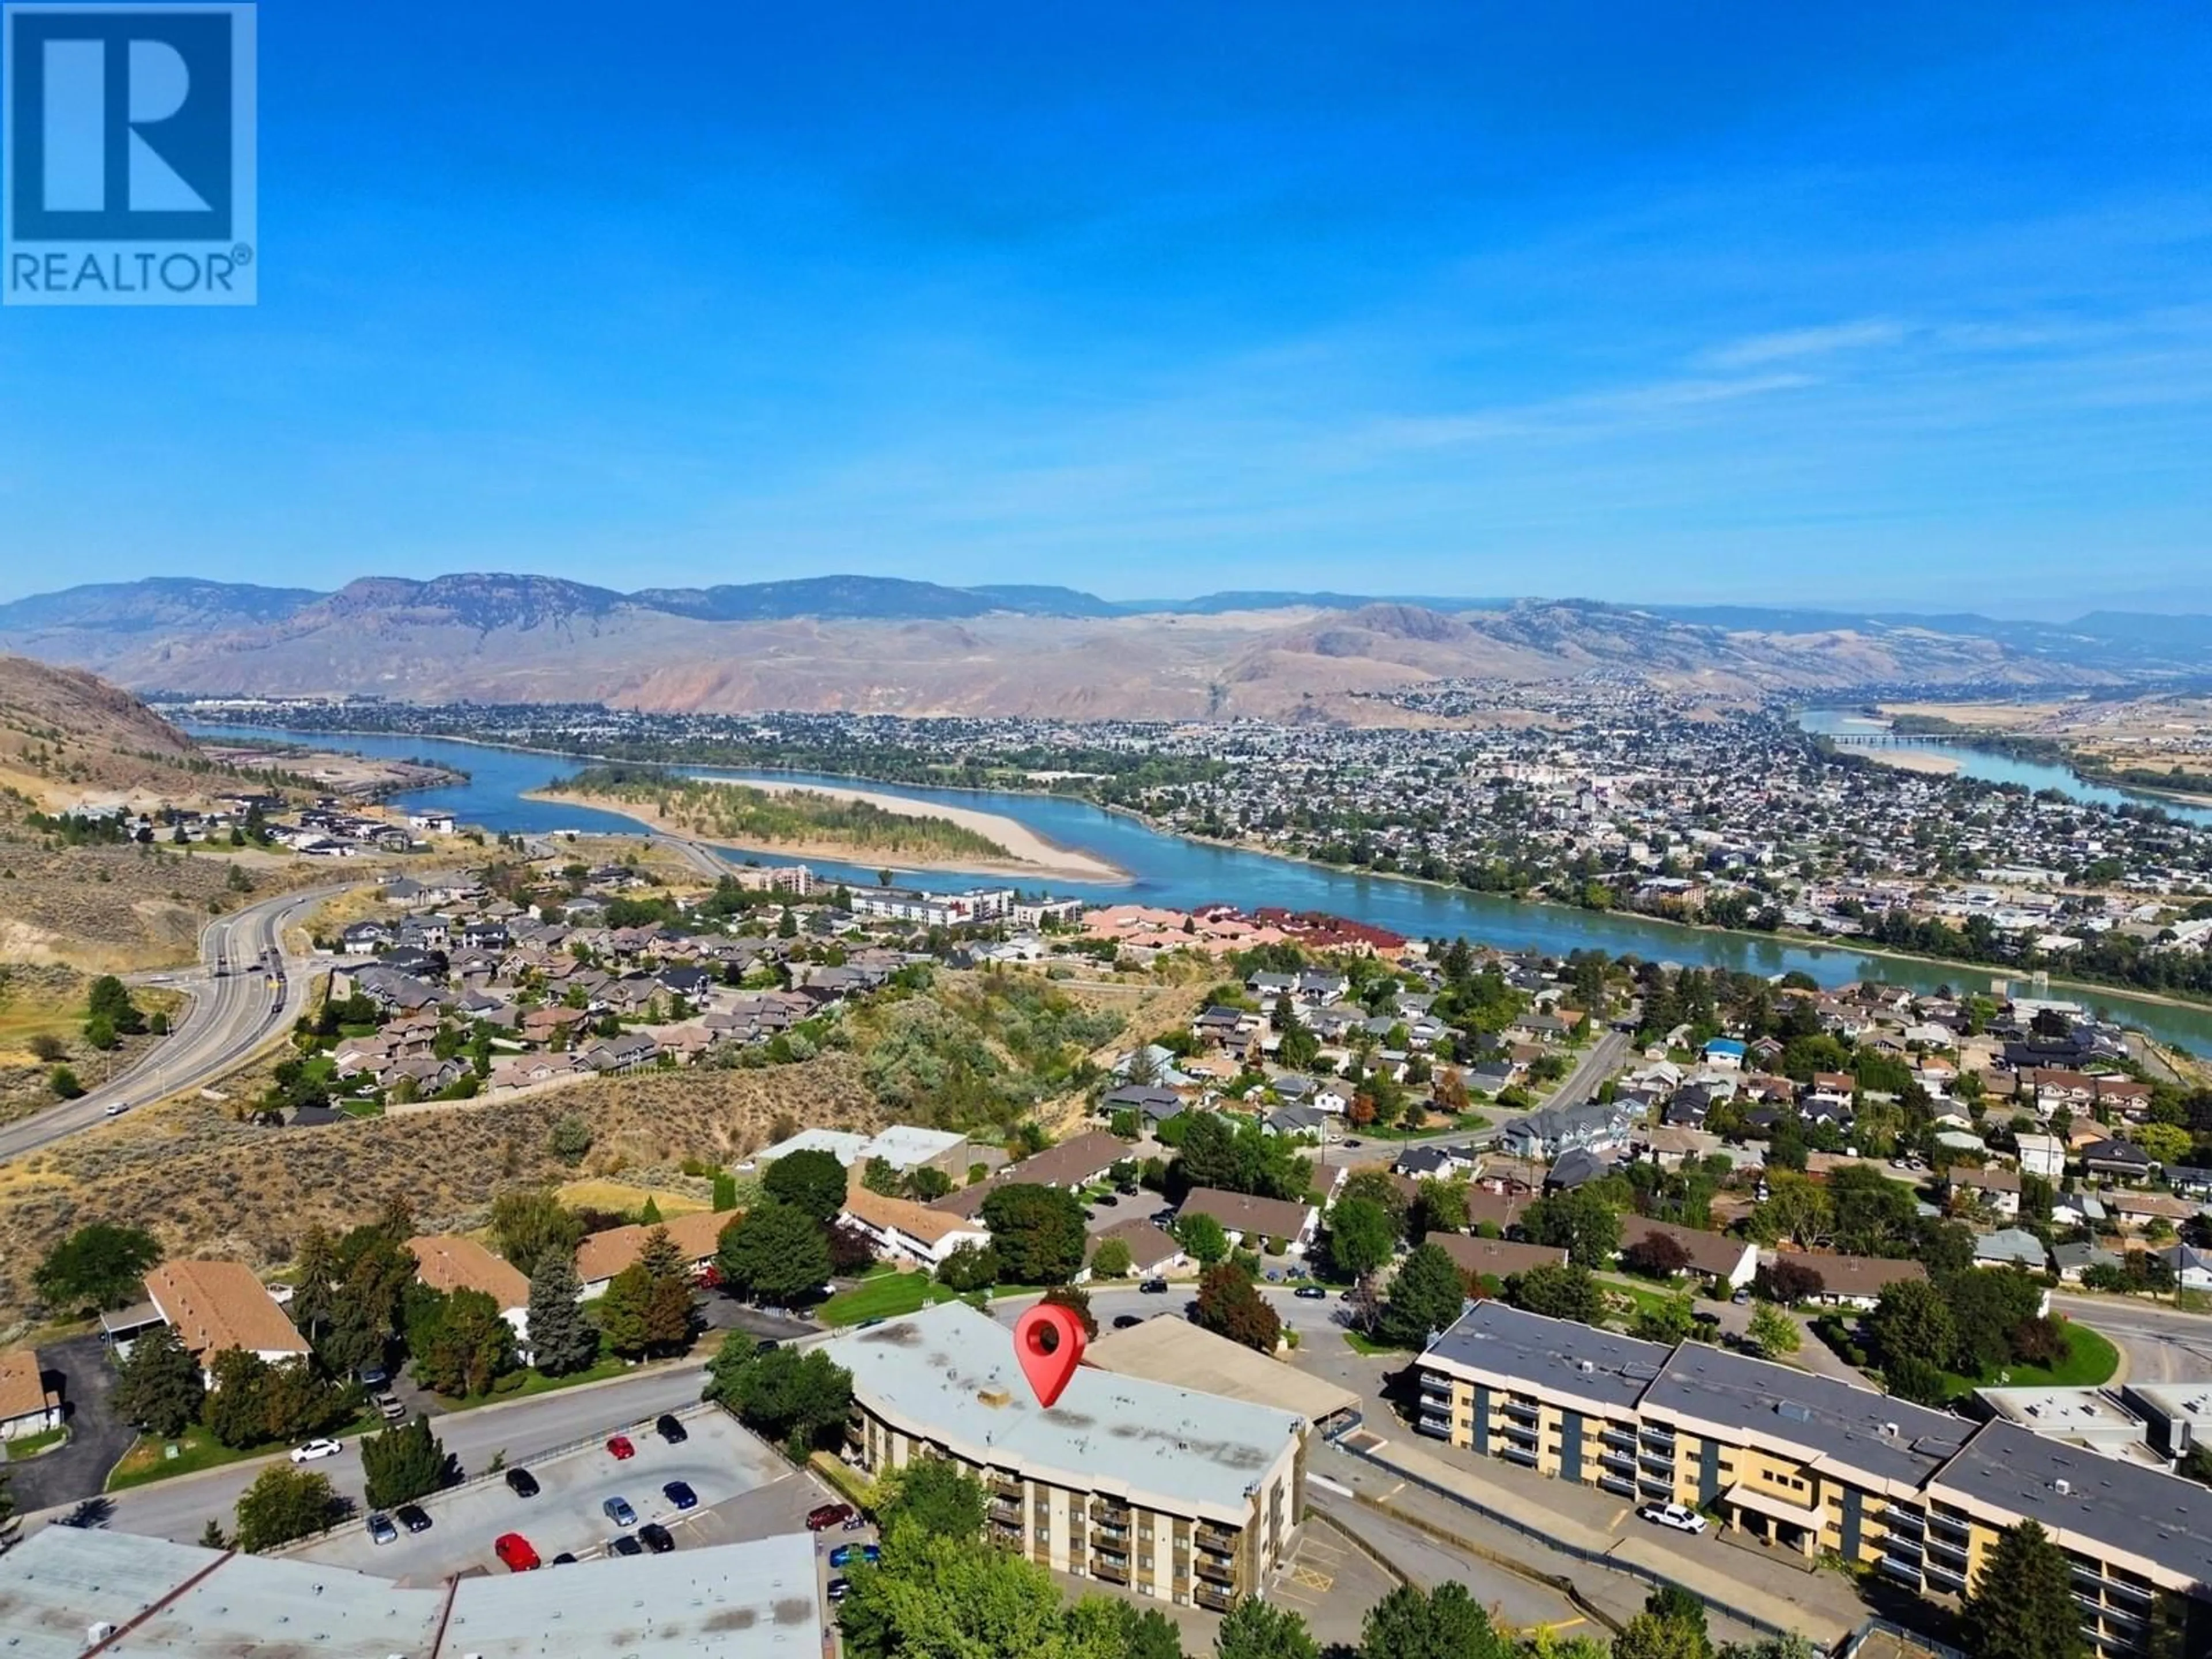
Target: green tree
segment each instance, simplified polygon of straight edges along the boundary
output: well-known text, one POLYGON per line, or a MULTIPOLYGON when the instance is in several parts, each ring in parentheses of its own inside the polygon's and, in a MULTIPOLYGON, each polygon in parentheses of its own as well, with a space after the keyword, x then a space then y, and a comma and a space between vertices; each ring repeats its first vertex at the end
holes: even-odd
POLYGON ((722 1284, 754 1302, 788 1307, 805 1300, 830 1279, 832 1268, 829 1247, 821 1225, 806 1212, 787 1203, 769 1200, 758 1203, 720 1233, 715 1261, 722 1284))
POLYGON ((1068 1607, 1045 1568, 978 1540, 931 1533, 910 1522, 892 1528, 884 1538, 881 1565, 856 1566, 849 1575, 851 1591, 838 1613, 846 1652, 858 1659, 1127 1659, 1121 1613, 1102 1598, 1088 1598, 1068 1607))
POLYGON ((1062 1307, 1073 1313, 1084 1330, 1085 1340, 1095 1340, 1099 1333, 1098 1321, 1091 1310, 1090 1292, 1079 1286, 1060 1285, 1048 1290, 1041 1298, 1041 1302, 1062 1307))
POLYGON ((1411 1213, 1409 1226, 1417 1235, 1425 1236, 1431 1232, 1465 1232, 1470 1224, 1467 1184, 1464 1181, 1450 1182, 1425 1177, 1419 1184, 1418 1195, 1411 1213))
POLYGON ((1127 1277, 1132 1273, 1133 1265, 1131 1251, 1123 1239, 1109 1237, 1103 1240, 1097 1246, 1092 1256, 1091 1269, 1094 1276, 1102 1279, 1119 1279, 1127 1277))
POLYGON ((138 1228, 95 1221, 76 1230, 53 1247, 33 1272, 32 1282, 44 1302, 58 1311, 98 1310, 125 1305, 142 1295, 143 1276, 162 1260, 162 1248, 150 1234, 138 1228))
POLYGON ((707 1368, 707 1380, 702 1396, 707 1402, 724 1404, 734 1407, 738 1377, 760 1353, 757 1340, 740 1329, 727 1330, 707 1368))
POLYGON ((842 1209, 848 1189, 848 1172, 835 1154, 826 1150, 802 1150, 778 1158, 769 1167, 763 1181, 763 1191, 769 1199, 789 1204, 820 1224, 825 1224, 842 1209))
POLYGON ((1207 1268, 1201 1277, 1194 1318, 1198 1326, 1260 1352, 1273 1354, 1280 1340, 1280 1318, 1249 1275, 1232 1264, 1224 1263, 1207 1268))
POLYGON ((1619 1213, 1593 1186, 1556 1193, 1532 1203, 1523 1212, 1522 1224, 1529 1239, 1535 1243, 1567 1249, 1573 1264, 1595 1269, 1606 1266, 1620 1245, 1621 1226, 1619 1213))
POLYGON ((1231 1248, 1225 1231, 1215 1218, 1201 1212, 1193 1212, 1177 1216, 1170 1231, 1184 1252, 1203 1267, 1210 1267, 1225 1260, 1231 1248))
POLYGON ((1487 1613, 1459 1581, 1445 1581, 1429 1592, 1408 1584, 1395 1589, 1369 1609, 1363 1628, 1358 1659, 1510 1659, 1513 1644, 1493 1626, 1487 1613))
POLYGON ((1588 1269, 1570 1263, 1535 1267, 1510 1276, 1504 1284, 1505 1299, 1511 1306, 1551 1317, 1599 1326, 1604 1322, 1607 1310, 1604 1292, 1588 1269))
POLYGON ((1957 1346, 1957 1333, 1948 1304, 1934 1285, 1923 1279, 1899 1279, 1884 1287, 1864 1324, 1887 1367, 1902 1358, 1914 1357, 1940 1366, 1948 1363, 1957 1346))
POLYGON ((1801 1344, 1802 1334, 1795 1320, 1787 1312, 1774 1304, 1762 1302, 1754 1306, 1748 1322, 1747 1334, 1750 1341, 1769 1358, 1779 1358, 1795 1352, 1801 1344))
POLYGON ((561 1162, 572 1167, 580 1164, 591 1149, 594 1137, 588 1121, 573 1111, 557 1116, 549 1129, 547 1144, 549 1153, 561 1162))
POLYGON ((890 1492, 878 1508, 883 1527, 887 1533, 904 1522, 929 1534, 958 1539, 975 1539, 981 1534, 984 1524, 985 1498, 981 1483, 948 1459, 927 1455, 914 1458, 889 1478, 890 1492))
POLYGON ((545 1253, 531 1277, 526 1324, 535 1368, 547 1376, 560 1376, 586 1369, 597 1360, 600 1333, 584 1314, 580 1284, 571 1257, 565 1253, 545 1253))
POLYGON ((987 1290, 997 1283, 1001 1267, 996 1250, 988 1244, 966 1243, 955 1248, 939 1264, 936 1274, 938 1281, 951 1290, 963 1293, 987 1290))
POLYGON ((118 978, 112 975, 97 977, 89 988, 88 1001, 88 1024, 94 1020, 104 1021, 113 1033, 125 1036, 140 1034, 146 1029, 143 1015, 133 1001, 127 988, 118 978))
POLYGON ((1214 1659, 1318 1659, 1318 1648, 1302 1616, 1296 1612, 1255 1597, 1245 1597, 1225 1614, 1216 1632, 1214 1659))
POLYGON ((332 1326, 335 1317, 340 1272, 336 1240, 325 1227, 312 1224, 302 1238, 296 1259, 293 1297, 288 1310, 295 1326, 313 1346, 332 1326))
POLYGON ((184 1347, 170 1326, 156 1325, 134 1341, 128 1357, 119 1364, 110 1406, 118 1417, 164 1439, 174 1439, 200 1416, 206 1395, 200 1364, 184 1347))
POLYGON ((2066 1555, 2033 1519, 2002 1531, 1986 1557, 1966 1605, 1965 1628, 1972 1632, 1975 1659, 2082 1659, 2085 1650, 2070 1587, 2070 1571, 2066 1555))
POLYGON ((981 1217, 989 1230, 1005 1279, 1017 1284, 1051 1285, 1068 1282, 1081 1267, 1088 1237, 1082 1205, 1073 1192, 1030 1183, 1013 1183, 994 1190, 981 1205, 981 1217))
POLYGON ((462 1287, 446 1294, 431 1317, 409 1330, 416 1375, 427 1387, 449 1397, 467 1398, 487 1395, 496 1378, 517 1367, 514 1330, 502 1316, 495 1298, 482 1291, 462 1287))
POLYGON ((1402 1262, 1394 1278, 1378 1322, 1378 1335, 1393 1346, 1424 1348, 1432 1334, 1448 1328, 1460 1318, 1466 1296, 1466 1281, 1458 1267, 1439 1246, 1425 1243, 1415 1248, 1402 1262))
POLYGON ((1406 1234, 1413 1222, 1413 1207, 1395 1176, 1380 1165, 1367 1165, 1351 1172, 1337 1192, 1335 1201, 1338 1206, 1355 1199, 1370 1200, 1386 1210, 1401 1237, 1406 1234))
POLYGON ((419 1414, 411 1421, 362 1438, 359 1444, 366 1480, 365 1498, 371 1509, 384 1509, 412 1501, 448 1485, 458 1474, 455 1464, 433 1431, 428 1416, 419 1414))
MULTIPOLYGON (((1632 1334, 1638 1340, 1674 1346, 1689 1339, 1696 1328, 1695 1310, 1692 1297, 1686 1291, 1668 1296, 1655 1303, 1639 1303, 1632 1327, 1632 1334)), ((1758 1326, 1757 1312, 1777 1311, 1763 1306, 1754 1312, 1753 1325, 1758 1326)), ((1793 1336, 1796 1327, 1790 1325, 1793 1336)))
POLYGON ((1128 1602, 1112 1603, 1119 1611, 1124 1659, 1185 1659, 1179 1628, 1165 1613, 1155 1607, 1140 1608, 1128 1602))
POLYGON ((1370 1199, 1341 1199, 1328 1211, 1327 1249, 1332 1263, 1341 1277, 1355 1279, 1376 1270, 1389 1261, 1399 1238, 1399 1229, 1388 1212, 1370 1199))
POLYGON ((1710 1659, 1711 1646, 1702 1628, 1647 1611, 1636 1614, 1616 1636, 1612 1645, 1612 1659, 1710 1659))
POLYGON ((338 1501, 328 1479, 319 1473, 280 1463, 265 1469, 240 1498, 236 1507, 235 1547, 252 1553, 266 1551, 325 1529, 340 1513, 338 1501))
POLYGON ((732 1380, 729 1403, 745 1424, 767 1437, 793 1443, 815 1444, 829 1431, 839 1431, 849 1411, 852 1395, 850 1375, 818 1348, 802 1354, 795 1349, 781 1348, 761 1353, 738 1370, 732 1380))
POLYGON ((550 1256, 571 1258, 583 1235, 583 1218, 561 1204, 550 1188, 532 1188, 508 1190, 494 1197, 490 1216, 490 1229, 497 1252, 526 1278, 534 1279, 540 1265, 550 1256))
POLYGON ((74 1070, 67 1065, 55 1065, 48 1074, 48 1087, 57 1098, 64 1101, 73 1100, 82 1097, 86 1091, 74 1070))

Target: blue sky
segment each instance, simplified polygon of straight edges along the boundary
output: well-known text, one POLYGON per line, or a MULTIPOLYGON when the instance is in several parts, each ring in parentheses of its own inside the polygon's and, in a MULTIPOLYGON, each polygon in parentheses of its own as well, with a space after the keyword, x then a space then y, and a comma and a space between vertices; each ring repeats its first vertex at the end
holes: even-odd
POLYGON ((356 574, 531 568, 627 588, 860 570, 947 580, 1065 582, 1120 598, 1243 587, 1889 605, 2047 615, 2112 605, 2212 611, 2212 27, 2202 5, 1328 5, 695 7, 270 2, 261 12, 261 296, 256 310, 0 312, 0 595, 157 573, 329 586, 356 574))

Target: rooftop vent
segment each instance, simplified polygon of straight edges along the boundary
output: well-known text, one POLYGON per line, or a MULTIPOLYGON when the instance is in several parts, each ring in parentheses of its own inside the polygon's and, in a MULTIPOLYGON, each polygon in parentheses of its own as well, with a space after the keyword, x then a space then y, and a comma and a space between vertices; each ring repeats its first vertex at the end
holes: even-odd
POLYGON ((979 1402, 994 1409, 1003 1408, 1011 1404, 1012 1397, 1010 1390, 1003 1388, 988 1388, 977 1390, 976 1397, 979 1402))
POLYGON ((2052 1481, 2052 1489, 2057 1495, 2063 1498, 2070 1495, 2072 1488, 2070 1481, 2064 1478, 2057 1478, 2052 1481))

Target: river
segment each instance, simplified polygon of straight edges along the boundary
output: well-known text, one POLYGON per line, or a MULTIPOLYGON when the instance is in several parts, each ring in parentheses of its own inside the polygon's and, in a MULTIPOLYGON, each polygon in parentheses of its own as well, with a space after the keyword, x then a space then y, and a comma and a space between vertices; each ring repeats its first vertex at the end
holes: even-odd
MULTIPOLYGON (((1630 915, 1511 900, 1431 884, 1358 873, 1208 845, 1154 831, 1133 817, 1065 798, 997 791, 940 789, 866 781, 868 790, 921 802, 955 803, 1012 817, 1056 843, 1092 852, 1129 872, 1129 881, 1108 887, 1054 883, 1051 890, 1103 903, 1133 902, 1186 908, 1221 902, 1249 910, 1264 905, 1326 912, 1418 939, 1464 937, 1499 948, 1562 955, 1577 949, 1772 975, 1799 969, 1826 987, 1869 978, 1923 990, 1986 986, 1995 970, 1940 966, 1778 938, 1678 927, 1630 915)), ((421 758, 469 774, 467 782, 392 798, 401 810, 441 810, 494 833, 638 833, 636 822, 605 811, 522 797, 583 764, 574 759, 422 737, 188 725, 186 730, 212 738, 249 736, 289 743, 319 743, 387 759, 421 758)), ((2094 988, 2075 994, 2166 1042, 2212 1052, 2212 1009, 2172 1006, 2094 988)), ((912 877, 910 885, 948 891, 1005 879, 937 871, 912 877)), ((686 767, 702 776, 850 785, 858 781, 799 773, 714 772, 686 767)), ((830 878, 873 884, 875 870, 807 860, 830 878)))
MULTIPOLYGON (((2091 781, 2065 765, 2026 760, 1966 742, 1917 741, 1908 738, 1878 747, 1851 747, 1845 750, 1878 761, 1885 755, 1915 754, 1937 757, 1955 764, 1953 775, 1996 783, 2021 786, 2033 791, 2052 790, 2077 800, 2108 806, 2157 806, 2178 820, 2212 825, 2212 809, 2181 803, 2148 793, 2124 790, 2091 781)), ((1827 708, 1801 710, 1796 718, 1800 729, 1812 734, 1829 737, 1885 734, 1892 731, 1890 721, 1855 709, 1827 708)))

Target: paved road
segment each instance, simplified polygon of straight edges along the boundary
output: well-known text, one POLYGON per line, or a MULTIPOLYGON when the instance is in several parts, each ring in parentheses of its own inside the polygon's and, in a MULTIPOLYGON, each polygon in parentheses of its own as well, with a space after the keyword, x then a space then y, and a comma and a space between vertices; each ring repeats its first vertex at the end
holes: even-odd
POLYGON ((2126 1360, 2125 1380, 2142 1382, 2196 1381, 2212 1375, 2212 1316, 2184 1312, 2168 1306, 2112 1297, 2056 1293, 2052 1298, 2054 1309, 2100 1332, 2122 1348, 2126 1360))
POLYGON ((1576 1066, 1546 1104, 1562 1109, 1583 1103, 1595 1093, 1601 1084, 1620 1068, 1626 1056, 1631 1039, 1628 1033, 1609 1030, 1586 1051, 1576 1066))
POLYGON ((110 1106, 131 1106, 212 1083, 289 1025, 303 1009, 309 988, 311 958, 286 957, 281 994, 270 986, 259 964, 264 951, 281 949, 283 932, 321 902, 359 884, 342 883, 278 895, 210 922, 201 936, 201 965, 171 980, 190 1000, 174 1033, 122 1076, 81 1097, 0 1129, 0 1160, 15 1158, 103 1121, 110 1106))
MULTIPOLYGON (((1494 1127, 1490 1130, 1472 1131, 1448 1130, 1403 1139, 1371 1133, 1352 1137, 1357 1146, 1338 1140, 1325 1142, 1317 1151, 1319 1164, 1351 1166, 1394 1160, 1408 1148, 1449 1145, 1488 1146, 1493 1138, 1495 1125, 1515 1114, 1498 1109, 1485 1109, 1494 1127)), ((1610 1030, 1581 1055, 1575 1067, 1543 1104, 1564 1109, 1581 1103, 1595 1094, 1599 1085, 1623 1065, 1629 1053, 1630 1034, 1610 1030)))
MULTIPOLYGON (((504 1453, 507 1465, 522 1463, 561 1447, 647 1422, 660 1413, 698 1402, 703 1364, 685 1362, 619 1379, 438 1419, 436 1431, 465 1472, 482 1473, 495 1454, 504 1453)), ((195 1542, 210 1517, 230 1528, 239 1496, 277 1456, 140 1486, 94 1502, 99 1522, 114 1530, 195 1542)), ((356 1441, 348 1441, 344 1453, 313 1464, 343 1494, 360 1501, 364 1478, 356 1441)))

